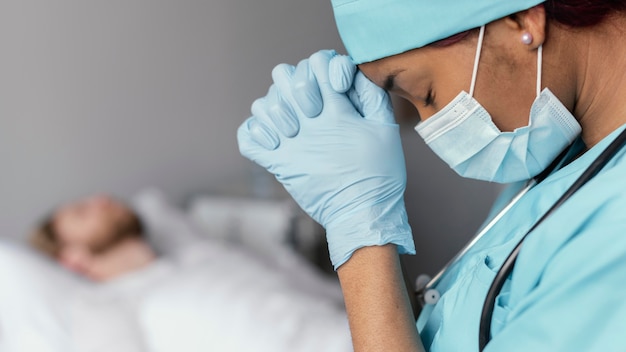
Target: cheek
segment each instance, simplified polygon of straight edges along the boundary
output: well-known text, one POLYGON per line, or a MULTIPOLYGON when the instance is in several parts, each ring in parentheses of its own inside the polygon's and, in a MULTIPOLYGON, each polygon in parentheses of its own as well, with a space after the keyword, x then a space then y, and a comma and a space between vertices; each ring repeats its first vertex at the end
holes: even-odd
POLYGON ((405 99, 410 102, 410 103, 415 109, 416 110, 419 117, 420 121, 423 121, 431 117, 436 112, 433 106, 425 106, 424 102, 418 99, 417 99, 410 97, 406 97, 405 99))
POLYGON ((438 64, 433 67, 432 76, 432 89, 434 96, 433 105, 423 108, 424 114, 421 119, 427 119, 444 108, 462 92, 470 92, 475 50, 474 45, 468 45, 456 44, 446 48, 441 49, 436 60, 438 64))
POLYGON ((456 98, 463 89, 448 89, 442 90, 438 89, 433 93, 435 94, 433 103, 427 106, 424 101, 411 97, 406 97, 407 100, 414 106, 418 113, 421 121, 424 121, 431 117, 444 108, 455 98, 456 98))
POLYGON ((422 121, 426 120, 443 109, 463 91, 469 92, 470 79, 459 79, 459 75, 449 73, 439 75, 438 78, 434 78, 431 86, 432 92, 432 103, 426 104, 423 100, 416 97, 412 94, 407 94, 405 98, 416 108, 422 121))
POLYGON ((476 99, 489 113, 495 125, 502 131, 512 131, 520 127, 528 125, 531 107, 536 97, 534 86, 530 84, 516 86, 508 84, 499 84, 495 83, 489 87, 484 89, 476 94, 476 99))

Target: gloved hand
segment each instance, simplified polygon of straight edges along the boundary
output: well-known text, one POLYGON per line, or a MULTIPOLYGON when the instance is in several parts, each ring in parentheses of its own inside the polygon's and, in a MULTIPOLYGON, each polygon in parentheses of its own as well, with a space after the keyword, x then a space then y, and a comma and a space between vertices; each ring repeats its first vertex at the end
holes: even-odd
MULTIPOLYGON (((266 97, 256 100, 252 107, 252 111, 272 110, 273 114, 261 116, 273 119, 273 124, 278 131, 265 128, 256 130, 256 141, 268 149, 275 149, 279 144, 278 130, 286 137, 293 137, 298 133, 300 126, 294 110, 299 108, 302 115, 313 118, 321 113, 323 105, 322 98, 317 82, 310 69, 308 59, 300 62, 296 67, 285 64, 277 65, 271 73, 275 84, 271 86, 266 97), (294 106, 284 106, 278 103, 286 98, 295 103, 294 106), (279 96, 276 86, 291 87, 282 93, 284 97, 279 96), (286 107, 289 111, 280 111, 286 107), (268 103, 275 104, 268 107, 268 103)), ((332 88, 339 93, 346 93, 352 86, 357 67, 347 55, 333 55, 329 63, 329 81, 332 88)))
POLYGON ((265 97, 255 101, 252 107, 253 116, 244 122, 237 131, 240 153, 274 174, 305 212, 326 228, 331 259, 335 269, 348 260, 353 252, 360 247, 395 243, 400 253, 414 253, 414 245, 405 209, 403 196, 406 182, 405 167, 398 126, 395 122, 387 93, 373 84, 360 72, 349 78, 350 72, 336 81, 354 83, 347 93, 338 92, 331 84, 329 75, 331 59, 337 55, 331 51, 321 51, 302 61, 295 68, 280 64, 273 72, 274 83, 265 97), (323 104, 320 114, 315 114, 314 107, 319 105, 318 96, 323 104), (297 77, 308 77, 307 81, 297 77))

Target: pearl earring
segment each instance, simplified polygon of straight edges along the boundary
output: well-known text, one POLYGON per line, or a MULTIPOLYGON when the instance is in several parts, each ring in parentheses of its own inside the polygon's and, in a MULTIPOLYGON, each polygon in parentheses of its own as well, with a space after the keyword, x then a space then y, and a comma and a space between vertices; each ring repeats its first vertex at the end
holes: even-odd
POLYGON ((532 43, 533 39, 532 35, 528 32, 524 32, 521 38, 521 42, 524 44, 529 45, 532 43))

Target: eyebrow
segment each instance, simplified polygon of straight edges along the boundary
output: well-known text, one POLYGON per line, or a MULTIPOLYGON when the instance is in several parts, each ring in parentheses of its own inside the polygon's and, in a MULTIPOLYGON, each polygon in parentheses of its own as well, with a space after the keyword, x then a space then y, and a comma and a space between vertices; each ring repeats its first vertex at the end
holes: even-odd
POLYGON ((397 74, 391 74, 386 77, 386 78, 383 85, 383 89, 387 90, 388 91, 395 87, 395 78, 397 74))
POLYGON ((392 72, 385 78, 383 86, 383 89, 387 90, 391 90, 392 89, 396 86, 395 83, 396 76, 400 73, 406 70, 403 69, 399 69, 397 70, 392 72))

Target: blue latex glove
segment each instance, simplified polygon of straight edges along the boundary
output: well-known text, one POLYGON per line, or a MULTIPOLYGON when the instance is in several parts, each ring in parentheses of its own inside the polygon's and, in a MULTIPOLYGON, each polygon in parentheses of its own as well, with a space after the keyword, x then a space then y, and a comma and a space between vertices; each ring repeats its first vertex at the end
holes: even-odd
MULTIPOLYGON (((318 115, 322 109, 322 97, 316 82, 308 65, 298 65, 292 73, 292 66, 282 64, 276 67, 273 72, 273 77, 276 81, 286 77, 292 77, 293 98, 305 116, 314 117, 318 115)), ((335 55, 330 59, 328 73, 330 86, 338 93, 345 93, 352 87, 355 75, 357 71, 357 67, 349 57, 344 55, 335 55)), ((281 85, 290 84, 286 82, 281 82, 281 85)), ((307 63, 306 60, 301 63, 307 63)))
POLYGON ((331 260, 335 268, 347 261, 355 250, 362 247, 395 243, 400 253, 414 253, 414 245, 405 209, 403 196, 406 182, 405 167, 398 126, 395 122, 387 93, 373 84, 360 72, 349 78, 350 70, 344 71, 346 76, 334 80, 353 86, 345 93, 338 92, 339 85, 331 83, 329 75, 331 59, 337 55, 331 51, 321 51, 302 61, 295 68, 280 64, 273 72, 274 83, 266 97, 257 100, 252 107, 253 115, 239 127, 238 136, 240 153, 273 173, 302 208, 326 229, 331 260), (320 114, 315 114, 313 109, 319 101, 318 96, 323 103, 320 114), (308 77, 308 81, 302 83, 301 77, 308 77), (309 97, 308 106, 306 101, 303 97, 309 97))
MULTIPOLYGON (((252 111, 271 111, 271 113, 259 115, 263 119, 271 119, 265 124, 275 126, 276 130, 269 129, 264 125, 252 132, 257 141, 267 149, 274 149, 278 147, 279 139, 277 131, 286 137, 293 137, 298 133, 300 126, 294 110, 299 108, 299 112, 304 116, 315 117, 321 113, 323 105, 322 98, 316 79, 310 69, 308 60, 303 60, 296 67, 285 64, 280 64, 273 69, 272 76, 275 84, 271 86, 266 97, 257 100, 253 103, 252 111), (292 88, 282 92, 282 97, 277 90, 277 86, 292 88), (293 106, 280 103, 284 98, 294 102, 293 106)), ((352 86, 357 68, 350 58, 344 55, 334 55, 329 62, 329 81, 331 86, 336 92, 343 93, 347 92, 352 86)))

